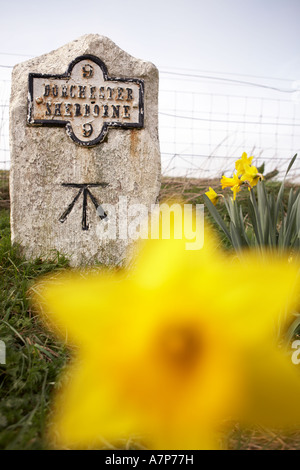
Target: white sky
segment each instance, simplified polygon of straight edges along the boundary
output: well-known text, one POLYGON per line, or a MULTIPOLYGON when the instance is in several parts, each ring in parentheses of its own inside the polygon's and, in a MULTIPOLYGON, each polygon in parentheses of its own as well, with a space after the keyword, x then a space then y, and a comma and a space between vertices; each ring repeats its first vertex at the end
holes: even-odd
MULTIPOLYGON (((294 79, 300 79, 300 0, 87 0, 53 0, 49 1, 35 0, 0 0, 1 4, 0 53, 26 54, 36 56, 53 50, 87 33, 98 33, 109 37, 123 49, 136 57, 151 61, 160 68, 171 67, 178 67, 208 71, 224 72, 294 79)), ((27 59, 23 57, 0 55, 0 64, 13 64, 27 59)), ((0 78, 4 78, 5 68, 0 69, 0 78)))
MULTIPOLYGON (((160 69, 160 140, 162 154, 172 159, 173 154, 183 154, 184 158, 176 163, 176 167, 185 165, 195 173, 199 165, 203 167, 202 155, 216 155, 218 146, 224 140, 222 147, 218 149, 221 158, 212 162, 213 172, 217 163, 224 165, 226 157, 238 157, 241 150, 250 151, 255 147, 257 156, 278 158, 270 162, 270 170, 282 158, 291 158, 291 152, 300 152, 300 90, 300 65, 300 0, 50 0, 0 0, 0 83, 0 103, 7 102, 10 84, 2 80, 10 80, 11 68, 6 68, 31 57, 47 53, 85 34, 96 33, 106 36, 131 55, 153 63, 160 69), (215 72, 227 80, 221 82, 165 74, 176 70, 184 74, 194 72, 207 74, 215 72), (229 78, 259 83, 263 88, 227 82, 229 78), (276 126, 245 124, 246 121, 260 121, 263 114, 266 122, 280 123, 276 126), (264 90, 264 85, 279 87, 287 92, 264 90), (191 92, 189 96, 174 94, 172 90, 191 92), (272 81, 254 77, 265 77, 288 80, 284 81, 272 81), (172 118, 173 114, 185 115, 183 119, 172 118), (250 97, 234 100, 236 94, 250 97)), ((7 113, 0 121, 0 164, 9 160, 8 141, 8 117, 7 113)), ((8 108, 1 107, 0 111, 8 113, 8 108)))

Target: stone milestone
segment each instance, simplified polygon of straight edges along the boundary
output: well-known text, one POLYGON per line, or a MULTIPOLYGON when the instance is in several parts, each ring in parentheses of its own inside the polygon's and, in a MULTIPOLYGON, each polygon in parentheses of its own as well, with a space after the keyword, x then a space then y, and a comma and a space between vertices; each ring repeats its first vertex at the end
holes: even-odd
POLYGON ((143 204, 149 211, 156 200, 160 186, 160 155, 158 135, 158 71, 154 65, 132 57, 107 38, 99 35, 87 35, 50 53, 17 65, 13 70, 10 109, 10 135, 11 167, 10 180, 12 241, 18 244, 27 258, 48 256, 57 251, 68 256, 73 266, 95 263, 120 264, 131 251, 134 237, 128 236, 128 230, 130 208, 143 204))

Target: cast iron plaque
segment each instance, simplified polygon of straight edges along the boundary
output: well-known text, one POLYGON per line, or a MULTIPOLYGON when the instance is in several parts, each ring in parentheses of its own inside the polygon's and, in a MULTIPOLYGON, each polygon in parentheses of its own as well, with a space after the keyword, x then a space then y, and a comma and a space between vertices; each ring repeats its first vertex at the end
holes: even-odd
POLYGON ((113 78, 108 76, 106 65, 97 57, 90 55, 82 55, 71 62, 66 73, 59 75, 29 73, 28 118, 29 125, 40 126, 55 126, 66 127, 66 131, 72 140, 79 145, 89 147, 97 145, 103 141, 110 127, 127 129, 136 128, 142 128, 144 123, 144 85, 143 80, 132 78, 113 78))

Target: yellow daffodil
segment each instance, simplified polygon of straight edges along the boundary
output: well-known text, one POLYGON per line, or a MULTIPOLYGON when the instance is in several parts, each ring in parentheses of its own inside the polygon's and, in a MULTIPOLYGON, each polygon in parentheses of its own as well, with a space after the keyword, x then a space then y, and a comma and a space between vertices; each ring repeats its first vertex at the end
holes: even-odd
POLYGON ((241 158, 236 161, 235 164, 235 168, 237 172, 238 176, 240 176, 244 174, 245 170, 245 166, 248 165, 248 166, 251 165, 253 158, 253 156, 249 157, 247 157, 247 153, 245 152, 244 152, 241 157, 241 158))
POLYGON ((231 188, 232 192, 233 190, 234 200, 236 199, 236 195, 241 189, 240 183, 239 185, 236 185, 231 188))
POLYGON ((216 204, 217 203, 220 196, 221 195, 219 195, 210 187, 209 186, 209 191, 205 192, 205 193, 207 196, 211 201, 215 206, 216 204))
POLYGON ((232 178, 229 178, 224 175, 222 176, 221 181, 222 189, 227 188, 225 187, 230 187, 233 192, 234 196, 234 201, 236 198, 236 194, 241 190, 241 186, 243 183, 243 181, 239 178, 237 173, 234 173, 232 178))
POLYGON ((44 320, 78 349, 74 362, 67 370, 63 382, 63 388, 57 391, 50 429, 51 440, 60 448, 102 448, 107 442, 121 447, 126 440, 138 440, 151 449, 211 449, 219 447, 216 432, 225 419, 233 417, 262 424, 288 424, 300 422, 299 398, 300 394, 300 378, 290 362, 281 356, 272 341, 272 329, 279 320, 282 309, 291 309, 296 301, 295 287, 297 282, 298 266, 282 260, 265 257, 264 261, 254 255, 245 255, 244 261, 232 260, 220 252, 210 231, 205 233, 205 247, 198 251, 185 250, 185 240, 150 240, 146 242, 132 272, 102 273, 73 272, 42 280, 34 287, 35 299, 44 313, 44 320))
POLYGON ((237 174, 238 173, 234 173, 232 178, 227 177, 224 175, 222 176, 221 181, 222 189, 226 188, 227 187, 233 187, 239 185, 243 184, 242 183, 237 174))
POLYGON ((241 180, 248 183, 251 187, 254 187, 258 182, 258 181, 263 179, 263 175, 259 173, 256 167, 248 165, 245 165, 244 168, 244 172, 242 176, 241 175, 241 180))

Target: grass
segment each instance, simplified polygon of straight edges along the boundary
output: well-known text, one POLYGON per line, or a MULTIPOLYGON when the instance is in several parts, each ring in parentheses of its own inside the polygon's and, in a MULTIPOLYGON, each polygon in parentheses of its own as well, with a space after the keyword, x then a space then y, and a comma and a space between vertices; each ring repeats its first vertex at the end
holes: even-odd
POLYGON ((67 267, 67 262, 63 257, 57 256, 43 262, 39 259, 28 261, 19 256, 17 248, 12 247, 10 243, 9 214, 7 210, 0 210, 0 309, 1 313, 0 330, 0 339, 6 343, 6 365, 0 365, 0 449, 44 449, 46 444, 43 438, 47 414, 49 409, 50 395, 57 381, 58 374, 68 359, 68 352, 65 346, 52 337, 43 327, 31 309, 27 293, 34 280, 41 275, 67 267))
POLYGON ((9 206, 9 186, 8 188, 9 172, 6 170, 0 170, 0 209, 3 208, 8 208, 9 206))
MULTIPOLYGON (((52 336, 41 323, 30 305, 28 291, 36 279, 44 274, 68 268, 68 261, 58 254, 44 261, 37 259, 29 261, 20 256, 17 248, 10 245, 9 209, 0 209, 0 339, 5 342, 7 356, 6 365, 0 365, 0 450, 45 450, 49 445, 45 437, 46 428, 49 417, 52 393, 59 384, 60 373, 68 362, 71 354, 65 345, 52 336)), ((284 435, 261 429, 241 430, 237 425, 233 425, 230 433, 229 444, 230 449, 300 449, 300 434, 284 435)), ((211 186, 219 190, 217 181, 204 181, 164 178, 159 199, 170 200, 181 198, 185 202, 202 203, 201 195, 211 186)), ((271 189, 278 190, 278 183, 272 183, 271 189)), ((1 194, 9 194, 3 185, 1 194)))

